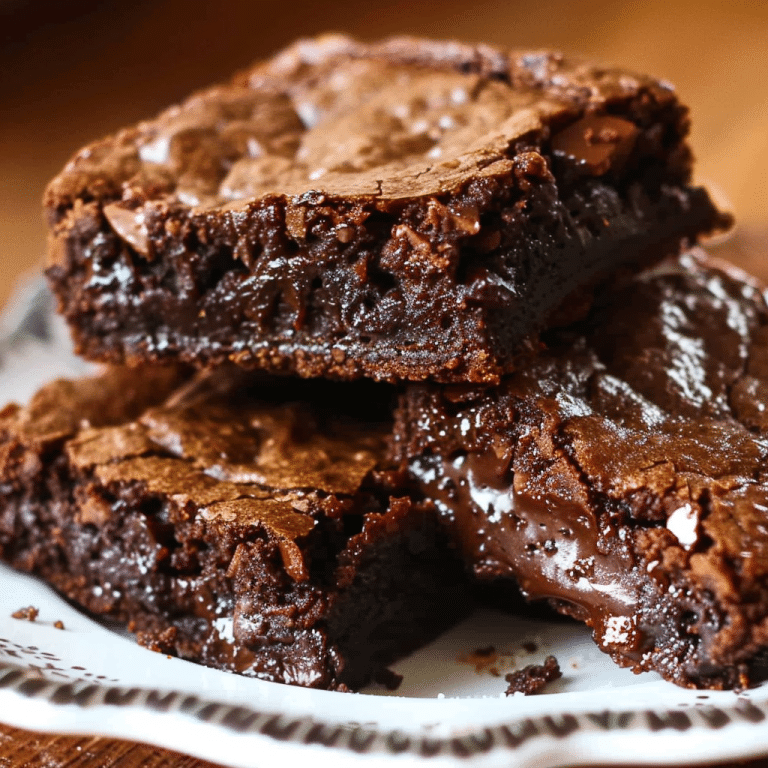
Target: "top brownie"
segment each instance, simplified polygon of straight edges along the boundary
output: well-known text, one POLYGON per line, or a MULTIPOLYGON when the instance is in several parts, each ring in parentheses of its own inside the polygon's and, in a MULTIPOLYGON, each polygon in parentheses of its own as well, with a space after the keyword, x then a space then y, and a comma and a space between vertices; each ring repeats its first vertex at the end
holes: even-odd
POLYGON ((681 242, 728 224, 702 189, 691 187, 687 111, 669 86, 647 77, 573 61, 552 53, 514 53, 488 47, 398 38, 367 45, 339 35, 299 42, 266 61, 160 115, 82 149, 48 187, 45 199, 52 233, 48 275, 81 354, 91 359, 114 362, 179 360, 207 366, 231 359, 242 366, 326 377, 491 382, 514 368, 517 353, 536 344, 539 330, 579 315, 594 281, 617 269, 633 269, 679 250, 681 242))

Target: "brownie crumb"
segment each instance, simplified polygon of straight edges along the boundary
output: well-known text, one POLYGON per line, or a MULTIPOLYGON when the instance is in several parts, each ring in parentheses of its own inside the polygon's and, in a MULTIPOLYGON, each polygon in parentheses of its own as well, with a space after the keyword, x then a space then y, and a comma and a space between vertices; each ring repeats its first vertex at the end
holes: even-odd
POLYGON ((56 620, 53 625, 55 629, 64 630, 65 628, 64 623, 60 620, 56 620))
POLYGON ((529 654, 535 653, 539 649, 535 642, 531 641, 527 641, 522 644, 522 648, 529 654))
POLYGON ((177 629, 172 626, 160 632, 137 632, 137 640, 140 645, 145 647, 150 650, 172 656, 176 655, 175 650, 175 641, 177 634, 177 629))
POLYGON ((479 674, 484 672, 488 672, 495 676, 500 676, 496 665, 500 658, 500 654, 494 646, 488 646, 479 648, 457 657, 457 662, 468 664, 475 667, 475 672, 479 674))
POLYGON ((382 668, 374 674, 374 681, 378 684, 383 685, 388 691, 394 691, 398 689, 402 683, 403 679, 403 675, 401 675, 388 668, 382 668))
POLYGON ((36 620, 39 614, 39 609, 33 606, 30 606, 20 609, 11 614, 11 617, 15 619, 26 620, 32 622, 36 620))
POLYGON ((508 696, 518 692, 528 695, 540 693, 547 684, 561 678, 562 674, 557 659, 551 655, 546 658, 544 665, 529 665, 522 669, 506 675, 505 679, 509 684, 505 694, 508 696))

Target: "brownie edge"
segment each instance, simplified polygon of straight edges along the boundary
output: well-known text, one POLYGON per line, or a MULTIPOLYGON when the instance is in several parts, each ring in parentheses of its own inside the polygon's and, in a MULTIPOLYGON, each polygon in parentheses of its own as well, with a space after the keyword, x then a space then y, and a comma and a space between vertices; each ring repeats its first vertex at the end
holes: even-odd
POLYGON ((411 501, 400 489, 400 477, 382 464, 390 391, 341 385, 270 380, 225 367, 196 377, 170 369, 111 369, 91 379, 53 382, 36 394, 28 407, 8 406, 0 415, 0 557, 15 567, 39 576, 90 613, 124 622, 146 647, 211 666, 266 680, 330 690, 357 689, 379 674, 386 665, 439 633, 467 612, 469 600, 458 560, 439 528, 431 505, 411 501), (355 402, 365 402, 366 419, 355 402))
POLYGON ((51 229, 48 277, 83 357, 111 363, 177 361, 205 367, 230 360, 243 367, 325 377, 488 382, 515 368, 517 355, 534 345, 568 296, 619 268, 630 269, 678 252, 681 243, 728 224, 702 189, 691 186, 687 111, 669 86, 644 76, 567 59, 560 55, 403 38, 368 44, 333 35, 301 41, 221 85, 199 92, 176 108, 82 149, 51 183, 44 197, 51 229))

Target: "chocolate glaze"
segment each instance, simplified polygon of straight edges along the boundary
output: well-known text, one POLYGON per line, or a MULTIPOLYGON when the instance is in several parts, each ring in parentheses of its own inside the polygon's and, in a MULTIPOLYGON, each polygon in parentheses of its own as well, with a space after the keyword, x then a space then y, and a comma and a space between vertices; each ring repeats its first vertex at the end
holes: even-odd
POLYGON ((692 187, 687 112, 669 86, 644 76, 567 59, 556 53, 529 53, 401 37, 367 45, 340 35, 301 41, 222 85, 203 91, 156 117, 82 149, 51 183, 45 197, 51 229, 48 275, 83 356, 106 362, 181 360, 200 367, 231 360, 240 365, 324 377, 490 382, 514 368, 517 354, 531 347, 566 297, 620 267, 631 269, 679 252, 680 243, 727 224, 702 189, 692 187))
POLYGON ((393 446, 424 495, 435 500, 446 524, 478 578, 513 577, 530 598, 546 598, 560 611, 587 622, 602 649, 635 671, 654 670, 680 685, 736 688, 749 683, 752 665, 768 645, 768 476, 768 436, 760 416, 768 406, 768 310, 762 288, 745 276, 707 261, 702 255, 689 255, 602 291, 585 321, 547 336, 547 349, 496 388, 413 386, 402 396, 393 446))

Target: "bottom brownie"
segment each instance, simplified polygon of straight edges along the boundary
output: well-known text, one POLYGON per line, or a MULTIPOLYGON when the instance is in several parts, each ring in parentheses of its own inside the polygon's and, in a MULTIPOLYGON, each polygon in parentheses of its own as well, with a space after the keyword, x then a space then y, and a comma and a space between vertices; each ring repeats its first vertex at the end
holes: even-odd
POLYGON ((431 508, 398 496, 396 475, 379 467, 389 426, 389 390, 260 378, 226 369, 188 379, 179 371, 113 369, 89 380, 55 382, 37 393, 27 408, 9 406, 0 416, 0 555, 13 566, 38 575, 91 613, 123 620, 148 647, 212 666, 272 681, 337 690, 360 687, 393 659, 434 636, 467 611, 468 602, 460 567, 439 533, 431 508))
POLYGON ((768 645, 768 310, 763 290, 741 275, 688 255, 602 294, 584 324, 548 337, 548 348, 496 388, 415 386, 404 392, 395 429, 397 455, 407 465, 422 495, 436 500, 445 522, 478 578, 514 577, 529 598, 547 598, 556 609, 588 623, 599 646, 621 664, 638 671, 654 670, 681 686, 742 687, 754 680, 753 667, 768 645))

